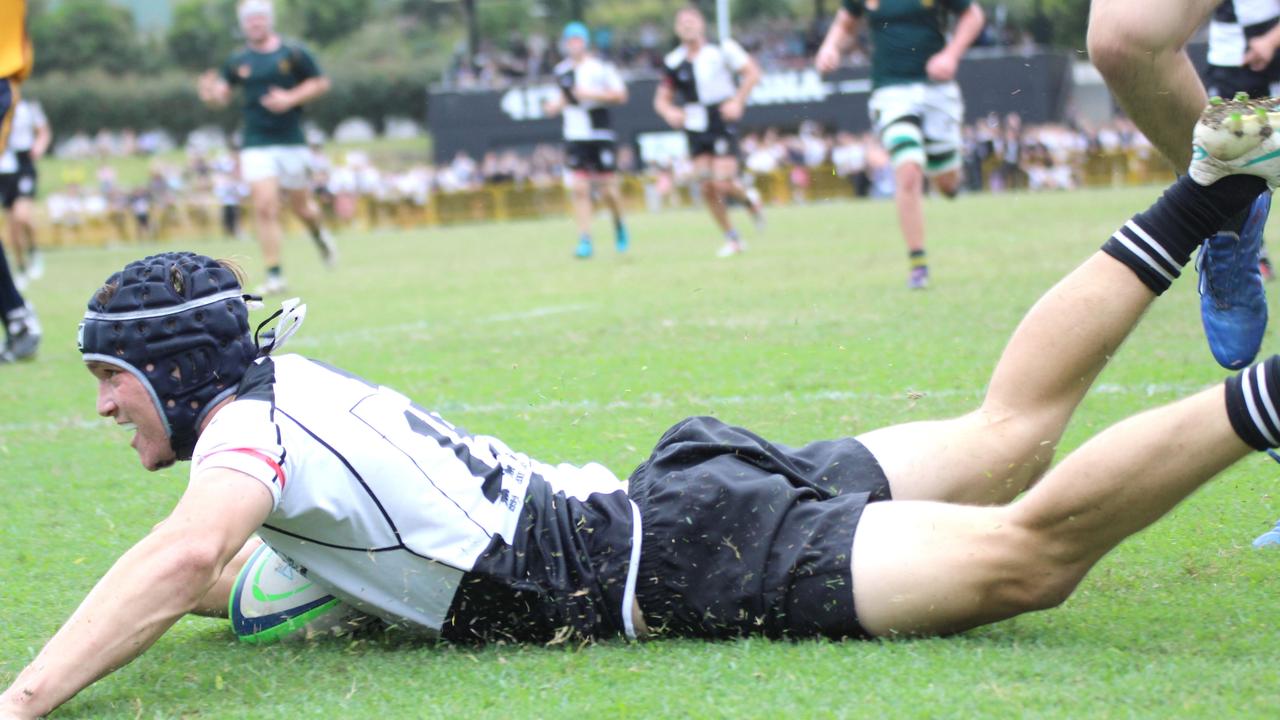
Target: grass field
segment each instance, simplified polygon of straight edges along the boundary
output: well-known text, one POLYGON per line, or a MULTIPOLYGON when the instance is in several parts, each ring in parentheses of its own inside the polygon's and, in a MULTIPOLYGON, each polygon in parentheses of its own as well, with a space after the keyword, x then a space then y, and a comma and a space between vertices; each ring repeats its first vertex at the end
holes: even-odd
MULTIPOLYGON (((625 477, 668 425, 689 414, 712 413, 783 443, 845 435, 900 421, 955 414, 973 407, 1009 332, 1034 300, 1158 192, 1147 189, 981 197, 928 205, 936 286, 920 294, 904 289, 905 261, 889 202, 776 209, 744 257, 718 261, 709 217, 692 211, 634 217, 632 253, 617 258, 608 245, 589 263, 569 259, 574 235, 567 220, 345 236, 342 267, 326 273, 302 239, 292 239, 286 254, 291 282, 310 307, 307 325, 290 346, 406 392, 455 422, 548 461, 601 461, 625 477)), ((109 718, 724 717, 1274 717, 1280 704, 1276 667, 1279 554, 1254 551, 1248 543, 1280 514, 1273 492, 1280 469, 1261 454, 1237 465, 1164 520, 1108 556, 1064 607, 948 639, 889 642, 608 642, 581 648, 512 647, 456 648, 383 640, 259 648, 238 644, 225 621, 185 619, 137 662, 75 698, 57 717, 109 718)), ((75 323, 92 288, 142 248, 53 253, 48 276, 32 290, 47 332, 39 363, 0 368, 0 681, 6 686, 115 558, 166 514, 185 486, 184 466, 150 476, 139 469, 125 434, 94 416, 94 385, 75 353, 75 323)), ((1221 380, 1200 332, 1192 270, 1152 311, 1103 376, 1068 430, 1064 451, 1121 418, 1221 380)), ((256 264, 251 246, 210 242, 195 249, 256 264)))

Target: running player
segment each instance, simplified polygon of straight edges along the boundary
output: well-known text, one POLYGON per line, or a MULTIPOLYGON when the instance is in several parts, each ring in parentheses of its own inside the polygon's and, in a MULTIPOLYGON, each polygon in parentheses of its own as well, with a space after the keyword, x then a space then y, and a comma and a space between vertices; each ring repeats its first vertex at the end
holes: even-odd
POLYGON ((283 40, 274 29, 274 9, 270 0, 245 0, 238 6, 238 19, 247 45, 233 54, 219 73, 211 70, 201 75, 198 85, 200 100, 211 106, 222 107, 230 102, 233 85, 243 87, 243 134, 240 157, 243 178, 250 186, 254 226, 266 267, 265 294, 283 293, 287 286, 281 266, 281 191, 295 215, 303 222, 328 266, 336 264, 337 249, 310 191, 309 164, 310 154, 302 127, 302 106, 325 94, 331 85, 309 52, 299 44, 283 40))
POLYGON ((818 71, 825 73, 835 70, 846 45, 857 36, 858 21, 865 16, 873 45, 871 68, 873 91, 868 105, 873 123, 894 164, 896 204, 900 226, 909 254, 908 288, 923 289, 930 283, 926 256, 923 196, 925 176, 947 197, 954 197, 961 188, 963 101, 955 76, 962 56, 982 30, 985 20, 981 6, 968 0, 884 0, 880 1, 845 0, 814 59, 818 71), (954 13, 958 18, 950 41, 945 35, 947 17, 954 13))
POLYGON ((36 280, 43 276, 44 268, 43 255, 38 250, 34 217, 34 200, 36 196, 38 175, 36 164, 50 146, 52 134, 48 121, 39 103, 29 98, 23 98, 14 110, 8 146, 0 156, 0 206, 8 213, 8 230, 18 270, 14 280, 21 284, 26 280, 36 280))
POLYGON ((566 165, 571 173, 572 206, 579 237, 575 252, 576 257, 586 259, 593 255, 591 228, 594 195, 601 198, 610 211, 614 222, 616 251, 625 253, 630 242, 622 211, 622 202, 616 170, 617 148, 610 107, 626 103, 628 96, 626 86, 615 68, 589 52, 589 30, 583 23, 573 21, 563 29, 562 42, 567 56, 554 70, 561 95, 546 103, 545 110, 551 116, 562 115, 566 165))
POLYGON ((675 17, 675 32, 681 44, 665 57, 662 80, 655 91, 654 110, 673 128, 685 131, 696 175, 700 178, 703 198, 724 235, 725 243, 718 254, 723 257, 739 254, 745 249, 741 236, 729 219, 727 201, 732 199, 744 204, 759 225, 762 217, 758 201, 747 193, 739 178, 739 149, 737 123, 742 118, 747 100, 762 75, 758 65, 742 47, 730 38, 722 38, 718 45, 706 41, 706 19, 696 6, 688 5, 679 10, 675 17))
MULTIPOLYGON (((26 0, 14 0, 0 4, 0 152, 5 148, 15 110, 20 100, 20 85, 32 71, 33 53, 26 31, 26 0)), ((0 247, 0 315, 3 319, 6 333, 5 345, 0 350, 0 365, 34 357, 41 339, 41 330, 34 308, 24 300, 19 291, 2 247, 0 247)))
POLYGON ((0 696, 0 718, 40 717, 145 650, 184 613, 227 606, 227 589, 255 532, 317 585, 366 612, 447 639, 545 640, 559 633, 601 637, 686 636, 887 637, 952 633, 1062 603, 1096 562, 1125 538, 1154 522, 1215 475, 1256 450, 1280 446, 1280 355, 1181 401, 1143 413, 1104 431, 1049 471, 1055 446, 1088 388, 1155 299, 1172 285, 1206 232, 1280 182, 1280 113, 1258 119, 1243 103, 1209 110, 1196 130, 1197 159, 1151 208, 1137 215, 1032 307, 1004 350, 979 409, 958 418, 900 425, 793 450, 707 417, 684 420, 669 430, 624 487, 605 467, 542 464, 492 438, 465 432, 395 391, 301 356, 275 354, 301 323, 305 308, 288 301, 268 341, 256 347, 239 278, 217 261, 189 253, 167 253, 129 264, 94 293, 80 330, 82 357, 98 381, 97 412, 135 430, 131 445, 147 470, 191 460, 191 482, 171 515, 118 561, 63 627, 0 696))

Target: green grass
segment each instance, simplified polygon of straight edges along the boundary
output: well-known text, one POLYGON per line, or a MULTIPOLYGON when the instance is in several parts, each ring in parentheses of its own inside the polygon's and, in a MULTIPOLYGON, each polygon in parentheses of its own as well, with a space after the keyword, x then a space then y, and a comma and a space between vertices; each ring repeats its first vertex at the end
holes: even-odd
MULTIPOLYGON (((327 274, 300 237, 285 248, 290 279, 311 308, 294 348, 398 388, 452 420, 548 461, 600 461, 626 476, 667 426, 686 415, 711 412, 783 443, 846 435, 896 422, 959 413, 975 404, 1008 333, 1032 302, 1158 191, 1143 189, 978 197, 928 205, 935 287, 924 294, 905 291, 905 260, 890 203, 846 203, 776 210, 746 256, 726 261, 712 257, 718 242, 706 215, 691 211, 634 217, 632 254, 617 258, 606 243, 590 263, 569 259, 574 236, 568 220, 346 236, 342 268, 327 274)), ((1280 702, 1275 663, 1276 554, 1251 550, 1249 540, 1276 518, 1276 465, 1260 455, 1238 464, 1165 519, 1108 556, 1064 607, 947 639, 893 642, 609 642, 578 649, 530 647, 454 648, 384 641, 259 648, 237 644, 224 621, 184 619, 142 659, 75 698, 57 717, 695 717, 1273 717, 1280 702)), ((165 515, 185 486, 183 466, 151 476, 140 470, 123 434, 94 417, 94 387, 75 352, 75 324, 90 291, 111 271, 140 253, 129 249, 55 252, 46 278, 32 290, 47 332, 40 362, 0 370, 0 686, 8 683, 120 553, 165 515)), ((1066 451, 1117 420, 1221 379, 1201 336, 1192 274, 1157 304, 1102 378, 1068 430, 1066 451)), ((251 246, 210 242, 197 248, 214 255, 241 254, 256 269, 251 246)))

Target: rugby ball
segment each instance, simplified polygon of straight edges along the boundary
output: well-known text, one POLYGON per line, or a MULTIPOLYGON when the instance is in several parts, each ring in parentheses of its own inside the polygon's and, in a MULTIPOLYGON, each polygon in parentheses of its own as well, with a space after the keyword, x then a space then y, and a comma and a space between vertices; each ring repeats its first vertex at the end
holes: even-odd
POLYGON ((256 644, 308 639, 323 635, 340 635, 353 629, 365 615, 342 602, 308 579, 264 543, 254 551, 237 576, 229 599, 229 616, 234 632, 241 641, 256 644))

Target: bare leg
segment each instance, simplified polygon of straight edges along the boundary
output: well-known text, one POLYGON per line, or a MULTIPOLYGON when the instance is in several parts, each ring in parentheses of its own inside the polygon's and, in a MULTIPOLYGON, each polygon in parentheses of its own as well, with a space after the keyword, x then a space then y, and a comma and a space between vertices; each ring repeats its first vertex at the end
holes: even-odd
POLYGON ((313 235, 320 231, 322 218, 319 207, 310 191, 305 189, 289 189, 284 191, 292 211, 313 235))
POLYGON ((1189 38, 1208 18, 1220 0, 1193 0, 1161 3, 1161 7, 1121 0, 1092 0, 1088 33, 1089 55, 1127 115, 1180 172, 1189 166, 1191 149, 1187 141, 1206 101, 1205 89, 1184 49, 1189 38))
POLYGON ((895 203, 902 234, 909 251, 923 251, 925 247, 925 230, 923 208, 923 171, 917 163, 904 163, 895 167, 895 203))
POLYGON ((280 266, 280 251, 282 231, 280 220, 280 194, 277 180, 273 177, 251 183, 251 196, 253 204, 254 226, 262 252, 264 263, 268 268, 280 266))
POLYGON ((610 173, 599 180, 602 198, 616 225, 622 224, 624 219, 622 198, 618 176, 614 173, 610 173))
POLYGON ((1094 380, 1156 296, 1127 267, 1100 251, 1052 288, 1037 302, 1018 326, 997 365, 982 404, 976 411, 955 419, 904 424, 873 431, 857 438, 874 454, 886 472, 894 499, 993 504, 1008 502, 1048 469, 1056 446, 1071 415, 1094 380))
POLYGON ((580 236, 589 235, 591 230, 592 210, 592 203, 590 193, 590 181, 584 173, 574 173, 571 188, 571 198, 572 212, 577 230, 580 236))
POLYGON ((877 636, 946 634, 1061 604, 1098 559, 1124 539, 1158 519, 1210 478, 1253 451, 1237 437, 1227 417, 1223 388, 1219 386, 1171 405, 1133 417, 1103 432, 1067 458, 1023 498, 1009 507, 985 508, 922 502, 887 502, 868 505, 856 532, 852 563, 858 618, 867 630, 877 636))
POLYGON ((936 174, 930 177, 930 180, 938 191, 950 198, 955 197, 959 191, 961 179, 959 168, 936 174))

